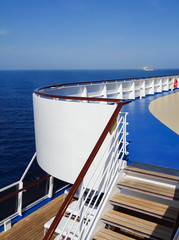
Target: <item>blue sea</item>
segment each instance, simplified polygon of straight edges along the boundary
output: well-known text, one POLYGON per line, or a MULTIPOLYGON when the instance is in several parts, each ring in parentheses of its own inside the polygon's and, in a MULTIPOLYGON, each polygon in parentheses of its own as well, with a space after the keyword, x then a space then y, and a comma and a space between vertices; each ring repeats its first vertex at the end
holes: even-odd
POLYGON ((141 70, 46 70, 0 71, 0 149, 0 188, 19 180, 35 151, 34 129, 33 120, 33 115, 32 94, 34 90, 39 87, 55 84, 86 81, 106 80, 115 79, 132 78, 152 76, 172 75, 179 74, 179 69, 163 69, 161 70, 156 70, 149 72, 141 70))

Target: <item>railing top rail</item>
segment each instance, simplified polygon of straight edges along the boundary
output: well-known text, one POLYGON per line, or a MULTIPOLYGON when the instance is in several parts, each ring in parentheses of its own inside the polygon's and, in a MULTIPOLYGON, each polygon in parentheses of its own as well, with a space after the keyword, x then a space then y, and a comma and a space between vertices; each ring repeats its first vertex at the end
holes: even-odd
POLYGON ((46 97, 58 99, 72 100, 79 101, 87 101, 102 102, 117 103, 118 103, 122 100, 118 99, 114 99, 100 98, 82 97, 66 96, 54 95, 46 93, 38 92, 39 91, 34 91, 35 94, 46 97))
POLYGON ((106 126, 97 142, 92 151, 86 162, 78 176, 70 191, 62 205, 53 221, 44 238, 42 239, 45 240, 50 240, 50 239, 55 231, 55 230, 64 214, 74 195, 81 183, 88 170, 92 163, 101 146, 109 131, 114 121, 117 117, 123 105, 129 103, 127 102, 123 103, 119 103, 116 108, 106 126))

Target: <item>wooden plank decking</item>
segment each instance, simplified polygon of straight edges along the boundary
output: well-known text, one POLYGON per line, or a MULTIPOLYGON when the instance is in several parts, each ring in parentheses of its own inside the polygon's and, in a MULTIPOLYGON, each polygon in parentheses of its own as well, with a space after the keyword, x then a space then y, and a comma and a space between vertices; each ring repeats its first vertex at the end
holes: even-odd
POLYGON ((165 219, 169 221, 174 222, 177 216, 178 209, 173 207, 156 202, 147 200, 142 198, 137 197, 128 195, 121 193, 117 193, 116 195, 112 197, 110 201, 108 202, 112 204, 112 205, 119 206, 139 212, 144 213, 148 215, 155 216, 155 217, 165 219))
POLYGON ((136 238, 129 237, 119 233, 117 233, 113 231, 103 228, 104 229, 102 229, 95 235, 93 239, 96 240, 132 240, 136 238))
POLYGON ((128 173, 130 172, 133 173, 137 173, 139 175, 143 175, 150 176, 154 178, 164 179, 173 182, 171 181, 175 182, 179 182, 179 177, 177 176, 167 174, 156 172, 150 170, 146 170, 138 168, 127 166, 124 171, 128 173))
POLYGON ((56 215, 59 209, 62 204, 64 195, 63 194, 61 195, 50 202, 36 211, 31 214, 20 221, 13 225, 12 229, 6 232, 4 232, 0 233, 0 239, 3 240, 41 240, 43 239, 44 231, 44 226, 45 222, 46 222, 54 216, 56 215))
POLYGON ((179 190, 174 188, 170 188, 165 186, 161 186, 160 184, 160 187, 156 184, 143 181, 135 179, 135 182, 134 180, 130 178, 124 177, 123 180, 117 185, 120 187, 128 189, 132 189, 136 191, 144 192, 155 196, 159 196, 168 199, 179 199, 179 190))
POLYGON ((141 236, 153 239, 153 237, 165 240, 171 239, 170 238, 172 230, 172 229, 158 224, 153 222, 136 217, 126 214, 112 210, 110 210, 102 217, 102 221, 107 224, 111 224, 112 226, 117 227, 122 229, 127 230, 132 233, 132 232, 136 233, 141 234, 141 236))
MULTIPOLYGON (((124 239, 128 240, 135 239, 150 239, 154 240, 158 239, 165 240, 170 240, 178 226, 179 225, 174 225, 178 218, 178 208, 171 207, 170 204, 174 198, 176 203, 179 198, 178 177, 158 172, 151 171, 143 169, 138 169, 131 167, 127 167, 123 170, 126 173, 117 185, 120 189, 114 196, 110 198, 109 203, 113 206, 113 210, 109 208, 107 212, 102 216, 101 220, 105 225, 94 237, 95 240, 119 240, 124 239), (164 204, 163 199, 167 199, 172 200, 164 204), (157 198, 150 198, 150 196, 156 196, 157 198), (135 192, 140 192, 136 197, 135 192), (172 181, 172 185, 168 183, 172 181), (123 191, 127 189, 131 191, 123 191), (138 175, 144 175, 141 177, 138 175)), ((149 166, 144 165, 150 169, 154 167, 151 165, 149 166)), ((160 169, 162 171, 167 173, 166 169, 160 169)))

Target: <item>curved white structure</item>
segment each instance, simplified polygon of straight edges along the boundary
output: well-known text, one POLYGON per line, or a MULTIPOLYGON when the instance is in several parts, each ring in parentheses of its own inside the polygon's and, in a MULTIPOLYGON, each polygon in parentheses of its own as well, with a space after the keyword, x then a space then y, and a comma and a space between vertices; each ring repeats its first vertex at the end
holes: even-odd
POLYGON ((98 139, 115 109, 115 101, 111 100, 113 103, 102 102, 103 99, 134 99, 138 97, 142 98, 149 94, 153 94, 159 92, 173 90, 174 86, 174 79, 179 77, 177 76, 165 76, 163 77, 142 78, 140 79, 117 80, 98 82, 84 83, 68 84, 52 86, 41 88, 35 91, 33 95, 35 131, 37 156, 37 160, 39 164, 45 171, 59 179, 72 183, 74 183, 75 180, 90 154, 98 139), (100 101, 96 102, 94 98, 101 99, 100 101))
POLYGON ((67 182, 72 183, 75 181, 78 175, 90 154, 93 148, 115 109, 115 105, 107 105, 91 103, 91 104, 80 102, 73 102, 59 101, 51 99, 45 99, 34 94, 33 101, 34 99, 34 107, 35 129, 36 143, 37 157, 39 165, 47 172, 56 177, 67 182))

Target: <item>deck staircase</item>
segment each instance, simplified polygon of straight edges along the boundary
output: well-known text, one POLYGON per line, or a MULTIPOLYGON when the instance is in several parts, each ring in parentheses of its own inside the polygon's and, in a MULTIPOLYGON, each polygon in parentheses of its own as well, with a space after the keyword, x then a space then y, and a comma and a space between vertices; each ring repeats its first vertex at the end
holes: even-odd
POLYGON ((178 222, 179 200, 179 191, 178 187, 179 177, 172 175, 166 173, 165 168, 163 168, 164 172, 156 172, 150 169, 148 170, 140 168, 127 166, 124 171, 126 173, 117 185, 118 191, 110 198, 109 203, 111 207, 101 218, 100 220, 104 227, 97 232, 93 238, 95 240, 123 240, 138 239, 169 240, 173 238, 173 230, 178 222))

